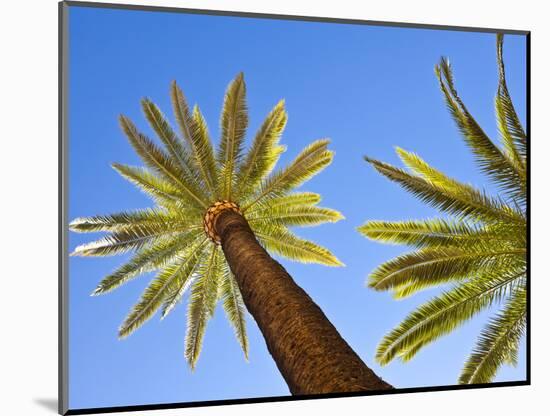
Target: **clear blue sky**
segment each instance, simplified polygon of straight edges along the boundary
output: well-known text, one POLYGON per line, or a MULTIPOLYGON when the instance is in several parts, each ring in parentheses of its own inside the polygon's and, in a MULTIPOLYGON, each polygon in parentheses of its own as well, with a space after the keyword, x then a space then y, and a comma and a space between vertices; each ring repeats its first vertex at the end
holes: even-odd
MULTIPOLYGON (((374 171, 362 158, 364 154, 397 164, 394 145, 417 152, 428 161, 458 179, 483 186, 487 181, 479 174, 444 105, 432 68, 442 54, 451 57, 459 90, 474 116, 492 137, 496 137, 493 100, 496 89, 495 36, 491 34, 160 13, 70 7, 70 74, 69 129, 70 153, 69 218, 150 206, 152 202, 110 168, 112 162, 141 164, 118 127, 117 116, 123 112, 147 133, 151 133, 140 111, 139 99, 147 95, 173 119, 168 94, 170 82, 176 78, 191 102, 199 102, 213 134, 217 138, 221 104, 227 83, 240 71, 245 71, 250 112, 250 137, 279 98, 286 98, 289 121, 282 142, 289 147, 280 163, 288 163, 308 142, 330 136, 336 154, 333 164, 302 188, 323 194, 323 205, 343 211, 346 221, 296 231, 330 248, 348 266, 340 269, 282 261, 283 266, 314 299, 353 348, 382 377, 399 388, 454 384, 487 314, 421 351, 414 360, 406 364, 396 361, 381 369, 373 360, 376 343, 414 307, 439 292, 433 289, 398 303, 387 293, 372 292, 363 285, 370 270, 408 248, 378 244, 361 237, 354 229, 368 219, 392 220, 434 217, 437 213, 374 171)), ((100 280, 128 257, 70 258, 70 285, 69 408, 101 407, 288 395, 288 389, 273 363, 255 323, 249 316, 250 362, 246 363, 223 312, 219 308, 209 325, 196 371, 192 373, 184 360, 185 304, 178 307, 162 324, 156 316, 126 340, 117 341, 117 328, 152 276, 143 275, 110 294, 98 297, 88 296, 100 280)), ((525 37, 505 36, 505 56, 510 90, 521 117, 525 121, 525 37)), ((497 381, 525 379, 525 351, 522 347, 518 368, 505 367, 498 373, 497 381)), ((70 233, 70 249, 95 235, 70 233)))

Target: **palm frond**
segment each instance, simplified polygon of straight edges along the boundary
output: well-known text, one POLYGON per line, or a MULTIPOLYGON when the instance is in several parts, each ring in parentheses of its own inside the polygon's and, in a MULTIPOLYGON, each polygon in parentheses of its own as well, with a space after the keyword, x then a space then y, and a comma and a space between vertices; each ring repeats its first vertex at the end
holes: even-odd
POLYGON ((471 185, 463 183, 451 178, 433 167, 426 162, 419 156, 413 152, 409 152, 396 146, 396 153, 405 165, 415 174, 424 179, 431 184, 439 188, 443 188, 450 192, 458 194, 470 194, 481 193, 471 185))
POLYGON ((161 204, 169 202, 174 202, 183 197, 182 193, 174 186, 169 182, 164 179, 159 177, 146 168, 130 166, 116 163, 113 163, 112 166, 122 177, 135 185, 146 194, 161 204))
POLYGON ((326 149, 330 141, 327 139, 322 139, 314 142, 307 146, 294 160, 289 166, 273 174, 265 180, 260 189, 243 208, 242 211, 245 212, 251 207, 264 199, 269 199, 282 196, 292 189, 298 186, 318 173, 329 164, 330 164, 333 158, 333 152, 326 149))
MULTIPOLYGON (((471 185, 462 183, 449 177, 440 171, 432 167, 417 155, 397 147, 397 153, 405 165, 410 168, 413 172, 422 177, 428 182, 441 189, 445 189, 449 192, 457 195, 457 197, 464 197, 468 198, 470 195, 479 196, 488 200, 491 204, 500 209, 505 208, 512 209, 498 198, 493 198, 492 202, 484 193, 476 189, 471 185)), ((517 215, 521 217, 521 211, 516 209, 517 215)))
POLYGON ((306 205, 281 205, 277 206, 271 206, 262 210, 256 211, 251 215, 247 216, 248 221, 252 224, 262 222, 280 226, 310 226, 317 225, 328 222, 336 222, 344 218, 340 212, 328 208, 306 205))
POLYGON ((474 221, 483 220, 489 222, 510 221, 523 223, 525 219, 523 215, 509 206, 474 189, 465 185, 459 189, 450 189, 446 187, 440 186, 421 177, 409 174, 403 170, 365 156, 366 161, 370 163, 376 170, 391 180, 399 184, 421 200, 445 212, 456 215, 460 218, 468 218, 474 221))
POLYGON ((199 242, 194 244, 192 249, 186 252, 186 257, 180 256, 172 263, 160 271, 143 293, 139 302, 133 308, 119 329, 119 338, 125 338, 142 325, 155 313, 162 304, 167 294, 171 293, 189 279, 198 265, 201 259, 202 250, 207 240, 204 236, 199 242))
POLYGON ((475 245, 468 248, 427 248, 399 256, 382 264, 370 274, 368 286, 378 291, 391 289, 395 290, 397 296, 404 297, 427 287, 449 282, 462 280, 485 271, 497 268, 506 268, 510 267, 519 254, 525 253, 525 249, 517 249, 505 247, 500 247, 493 242, 475 245))
POLYGON ((174 80, 171 87, 171 96, 174 112, 183 138, 188 146, 182 146, 186 156, 185 161, 190 171, 189 176, 202 185, 203 184, 208 191, 209 197, 213 197, 215 188, 215 164, 212 145, 209 137, 208 128, 197 105, 191 113, 184 95, 174 80))
POLYGON ((125 253, 134 250, 138 250, 158 240, 162 237, 167 237, 178 232, 184 231, 190 227, 185 225, 155 224, 148 224, 147 226, 143 225, 114 232, 98 240, 77 246, 71 254, 71 256, 107 256, 125 253))
POLYGON ((483 331, 473 352, 465 364, 459 379, 459 384, 474 383, 489 383, 495 375, 498 369, 503 363, 513 361, 512 357, 516 354, 520 340, 525 330, 526 325, 527 303, 525 287, 519 287, 504 308, 502 312, 492 319, 483 331))
POLYGON ((246 317, 245 319, 246 309, 242 296, 237 283, 226 262, 224 262, 221 283, 219 287, 219 295, 222 299, 223 303, 223 307, 228 320, 233 328, 236 337, 243 351, 245 357, 248 361, 248 350, 249 348, 246 327, 246 317))
POLYGON ((200 277, 207 269, 209 273, 217 273, 219 268, 214 268, 215 264, 210 264, 212 260, 212 256, 216 256, 212 253, 217 249, 208 244, 204 249, 204 251, 201 255, 201 260, 193 276, 182 282, 180 286, 175 288, 169 293, 167 295, 162 308, 161 315, 161 319, 165 318, 181 300, 183 296, 189 287, 194 284, 196 279, 200 277), (211 266, 205 270, 205 265, 207 263, 211 266))
POLYGON ((254 230, 255 234, 259 241, 267 250, 296 261, 304 263, 316 263, 331 266, 343 266, 344 264, 339 260, 327 249, 307 240, 299 238, 285 228, 281 227, 271 227, 268 232, 262 231, 257 229, 251 224, 252 229, 254 230))
POLYGON ((202 233, 202 229, 199 228, 185 233, 181 233, 169 238, 160 241, 140 251, 133 256, 131 260, 121 266, 103 279, 92 293, 93 296, 110 292, 125 283, 141 274, 162 268, 171 262, 177 254, 183 250, 202 233))
POLYGON ((266 176, 271 172, 278 160, 285 147, 279 145, 279 139, 283 132, 287 121, 287 116, 284 106, 284 100, 281 100, 271 111, 264 121, 259 131, 257 132, 251 147, 241 164, 238 167, 236 183, 238 187, 236 195, 241 198, 246 198, 262 180, 266 176))
POLYGON ((295 192, 267 200, 256 204, 247 210, 247 214, 251 215, 263 210, 277 207, 283 209, 288 207, 305 206, 313 206, 317 204, 321 201, 321 197, 319 194, 310 192, 295 192))
POLYGON ((471 115, 460 98, 455 88, 452 73, 451 66, 448 60, 442 58, 439 65, 436 65, 435 71, 437 76, 448 107, 456 123, 466 142, 473 152, 482 171, 495 180, 495 182, 505 190, 513 193, 524 189, 525 181, 524 173, 519 165, 506 155, 499 147, 494 144, 471 115))
POLYGON ((190 144, 192 148, 197 168, 201 173, 204 181, 212 197, 214 196, 216 187, 216 164, 214 156, 214 152, 207 125, 198 105, 196 105, 193 110, 192 117, 192 128, 190 140, 190 144))
POLYGON ((232 195, 235 168, 239 162, 242 150, 242 145, 248 122, 248 116, 246 102, 246 88, 243 73, 240 73, 230 84, 226 92, 223 105, 221 120, 221 138, 218 155, 218 163, 222 168, 220 195, 225 199, 230 200, 232 195))
MULTIPOLYGON (((193 285, 187 312, 187 330, 185 342, 185 356, 192 369, 194 369, 200 353, 207 322, 213 316, 217 298, 219 279, 219 258, 220 254, 217 247, 211 247, 208 259, 199 269, 193 285)), ((177 299, 171 299, 170 305, 178 301, 177 299)), ((170 306, 166 309, 170 311, 170 306)))
MULTIPOLYGON (((527 137, 517 114, 509 93, 506 81, 505 70, 503 59, 503 34, 497 34, 497 59, 499 70, 499 83, 495 102, 498 125, 506 152, 520 171, 522 178, 526 178, 527 137)), ((515 194, 516 197, 520 197, 525 194, 520 192, 515 194)))
POLYGON ((164 210, 156 208, 151 208, 133 211, 117 213, 108 215, 95 216, 89 217, 80 217, 73 220, 69 225, 69 230, 77 232, 109 232, 120 231, 143 226, 160 227, 165 226, 167 228, 177 222, 174 217, 164 210))
POLYGON ((404 361, 408 361, 424 346, 451 332, 483 310, 509 295, 520 279, 524 276, 523 272, 517 273, 507 273, 495 276, 490 272, 481 279, 473 279, 463 284, 458 285, 420 306, 408 316, 382 340, 377 349, 376 358, 378 362, 384 365, 388 363, 397 356, 404 361))
POLYGON ((467 247, 480 241, 509 241, 512 246, 516 241, 516 234, 524 231, 520 228, 507 227, 509 234, 503 232, 501 227, 491 227, 475 225, 471 225, 466 222, 449 219, 434 218, 426 220, 389 222, 383 221, 370 221, 358 228, 359 233, 373 240, 393 244, 403 244, 420 248, 430 247, 434 248, 443 247, 467 247))
POLYGON ((186 197, 190 203, 203 208, 207 207, 206 197, 197 184, 192 181, 185 173, 163 150, 158 147, 148 138, 139 132, 133 124, 128 118, 121 116, 120 123, 131 144, 147 166, 152 169, 182 191, 182 197, 186 197))
POLYGON ((212 145, 210 141, 207 127, 197 106, 192 112, 191 112, 184 94, 175 81, 173 80, 170 93, 174 112, 182 136, 191 150, 193 156, 191 163, 196 170, 197 175, 200 175, 202 180, 209 192, 210 196, 214 196, 215 182, 216 179, 212 145))
POLYGON ((193 133, 192 134, 193 126, 193 121, 191 112, 185 96, 183 92, 177 84, 176 81, 173 81, 170 90, 170 95, 174 114, 182 136, 187 144, 191 145, 193 133))
POLYGON ((190 163, 190 158, 187 150, 184 145, 184 142, 179 139, 162 112, 153 102, 146 98, 141 101, 143 111, 149 123, 167 149, 169 154, 182 171, 190 172, 193 166, 190 163))

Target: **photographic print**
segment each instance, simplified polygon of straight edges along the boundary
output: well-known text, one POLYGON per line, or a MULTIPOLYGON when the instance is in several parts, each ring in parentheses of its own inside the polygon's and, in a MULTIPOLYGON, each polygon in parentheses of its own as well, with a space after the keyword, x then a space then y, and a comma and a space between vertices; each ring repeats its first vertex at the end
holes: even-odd
POLYGON ((66 414, 417 392, 529 384, 529 32, 346 20, 62 1, 60 8, 61 153, 60 414, 66 414))

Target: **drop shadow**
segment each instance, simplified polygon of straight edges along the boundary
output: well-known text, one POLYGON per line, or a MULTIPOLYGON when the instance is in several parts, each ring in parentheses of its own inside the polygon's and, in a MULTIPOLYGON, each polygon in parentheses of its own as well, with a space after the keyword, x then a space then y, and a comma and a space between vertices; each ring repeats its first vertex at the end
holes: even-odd
POLYGON ((34 401, 37 404, 41 406, 47 410, 57 414, 58 410, 58 402, 57 398, 35 398, 34 401))

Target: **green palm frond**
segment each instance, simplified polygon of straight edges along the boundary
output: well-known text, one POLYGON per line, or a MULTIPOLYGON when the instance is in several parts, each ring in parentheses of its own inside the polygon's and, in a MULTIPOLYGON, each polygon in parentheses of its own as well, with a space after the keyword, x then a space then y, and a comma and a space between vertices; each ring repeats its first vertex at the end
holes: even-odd
POLYGON ((307 240, 299 238, 287 229, 283 227, 271 227, 267 233, 255 224, 250 224, 255 233, 260 243, 269 251, 299 262, 306 263, 316 263, 331 266, 343 266, 343 263, 338 259, 327 249, 307 240))
POLYGON ((221 281, 219 288, 219 295, 222 299, 223 303, 223 307, 228 320, 233 328, 237 339, 242 349, 246 359, 248 360, 248 341, 246 329, 246 321, 245 317, 246 309, 242 296, 235 278, 226 263, 224 263, 221 281))
POLYGON ((376 170, 391 180, 399 184, 421 200, 444 212, 455 215, 461 218, 467 218, 475 221, 482 220, 491 222, 506 221, 521 222, 525 220, 524 216, 513 208, 470 187, 466 187, 462 189, 446 188, 433 183, 420 176, 410 174, 401 169, 392 166, 386 163, 365 157, 366 161, 370 163, 376 170))
POLYGON ((150 99, 143 99, 141 104, 145 117, 160 140, 160 146, 144 135, 127 117, 120 116, 120 124, 130 143, 144 162, 144 168, 114 163, 113 167, 121 176, 135 185, 155 202, 155 207, 112 214, 77 218, 70 223, 74 232, 108 232, 100 240, 77 247, 72 255, 97 256, 133 252, 132 257, 103 279, 92 294, 97 295, 110 292, 145 272, 157 272, 119 329, 119 337, 124 338, 142 325, 160 309, 162 320, 182 301, 189 291, 185 356, 193 370, 199 357, 207 323, 220 300, 246 358, 249 349, 246 328, 246 310, 236 279, 232 274, 219 245, 205 231, 204 219, 208 209, 224 199, 236 203, 261 242, 267 250, 292 260, 336 266, 343 265, 329 250, 295 236, 287 227, 316 225, 340 220, 344 217, 335 210, 317 206, 321 199, 319 194, 308 192, 295 192, 295 188, 319 172, 331 162, 333 155, 328 149, 328 139, 319 140, 306 147, 291 164, 276 171, 275 166, 285 148, 279 142, 288 118, 282 100, 273 108, 259 128, 248 150, 243 149, 248 119, 244 76, 240 73, 231 83, 226 91, 221 117, 221 139, 215 152, 206 122, 198 106, 190 107, 181 89, 173 81, 170 92, 178 132, 174 131, 160 109, 150 99))
POLYGON ((221 121, 221 138, 218 153, 218 162, 221 167, 220 180, 220 195, 223 199, 230 200, 232 196, 232 192, 235 179, 235 167, 239 163, 242 151, 242 146, 248 122, 248 115, 246 103, 246 89, 243 73, 240 73, 230 84, 226 92, 224 100, 221 121))
POLYGON ((322 139, 314 142, 306 147, 289 166, 269 176, 260 187, 259 190, 243 208, 243 213, 256 204, 264 200, 279 197, 284 195, 292 189, 300 185, 318 173, 323 169, 330 164, 333 158, 333 152, 326 149, 329 143, 329 139, 322 139))
POLYGON ((120 254, 133 250, 138 250, 162 238, 178 232, 186 231, 190 227, 181 226, 175 227, 165 224, 150 224, 147 226, 138 226, 120 231, 116 231, 107 236, 95 241, 77 246, 70 256, 104 256, 120 254))
POLYGON ((458 95, 455 88, 450 64, 447 59, 442 58, 439 65, 437 65, 435 71, 440 83, 440 87, 445 97, 448 108, 465 140, 473 152, 482 171, 494 180, 502 189, 507 191, 512 195, 517 193, 525 192, 525 171, 512 158, 496 145, 490 139, 469 112, 458 95))
MULTIPOLYGON (((193 285, 187 313, 188 318, 186 340, 185 355, 192 369, 194 369, 199 356, 207 323, 214 313, 217 299, 219 280, 219 261, 220 251, 218 247, 210 247, 210 252, 207 260, 197 271, 197 276, 193 285)), ((173 299, 170 304, 177 300, 173 299)))
POLYGON ((410 294, 424 288, 448 282, 466 279, 474 273, 479 273, 496 268, 505 269, 511 265, 518 255, 525 254, 525 249, 518 249, 500 246, 494 242, 473 245, 468 248, 431 248, 421 249, 414 252, 399 256, 381 265, 369 275, 369 287, 379 291, 393 289, 398 295, 403 296, 402 287, 407 287, 406 293, 410 294))
POLYGON ((170 94, 173 110, 180 132, 181 136, 192 148, 193 124, 192 114, 184 94, 175 81, 173 81, 170 90, 170 94))
POLYGON ((469 199, 475 201, 485 199, 485 205, 492 206, 495 211, 512 211, 512 213, 508 212, 508 214, 515 214, 516 217, 521 218, 522 216, 521 212, 513 212, 517 210, 508 206, 499 198, 490 198, 480 191, 476 189, 471 185, 462 183, 447 176, 440 171, 432 167, 417 155, 406 151, 397 147, 396 151, 403 162, 416 174, 422 177, 434 186, 452 193, 458 198, 469 199))
POLYGON ((212 145, 209 136, 208 129, 198 106, 195 106, 192 112, 182 91, 174 80, 171 87, 171 96, 172 104, 177 122, 179 126, 181 134, 191 151, 191 166, 196 170, 195 174, 195 178, 200 177, 199 183, 204 183, 211 198, 214 195, 216 186, 215 179, 215 164, 212 145))
POLYGON ((480 335, 477 346, 465 365, 459 383, 484 383, 492 381, 502 363, 515 363, 520 340, 525 330, 527 244, 526 222, 527 174, 526 153, 527 139, 511 100, 506 84, 502 50, 502 35, 497 35, 497 61, 499 72, 499 81, 496 102, 497 121, 503 142, 502 148, 494 144, 471 115, 457 93, 450 64, 445 58, 436 67, 436 74, 447 105, 463 137, 472 151, 481 170, 497 183, 504 196, 490 196, 484 191, 449 177, 423 160, 416 154, 397 148, 397 153, 410 172, 370 158, 365 158, 376 170, 414 195, 449 216, 444 219, 414 220, 394 222, 370 221, 358 228, 359 232, 370 239, 391 244, 404 244, 414 247, 415 251, 394 258, 377 267, 369 276, 368 285, 377 290, 390 290, 397 299, 406 297, 426 288, 452 283, 453 287, 414 310, 401 323, 385 336, 378 347, 376 358, 382 364, 387 364, 398 356, 404 362, 410 360, 425 346, 451 332, 486 308, 497 306, 502 310, 490 322, 480 335))
POLYGON ((408 316, 394 329, 387 335, 379 345, 376 358, 381 364, 387 364, 397 356, 404 361, 410 360, 420 348, 451 332, 483 310, 498 302, 509 294, 525 275, 521 272, 513 274, 508 272, 494 276, 490 273, 483 275, 483 279, 475 279, 456 286, 422 305, 408 316))
POLYGON ((321 224, 327 222, 336 222, 344 218, 338 211, 322 207, 306 205, 280 205, 268 207, 262 210, 255 211, 254 214, 249 214, 248 219, 251 224, 262 221, 266 221, 274 225, 291 226, 311 226, 321 224))
POLYGON ((186 233, 182 233, 163 240, 144 249, 136 253, 131 260, 118 268, 112 273, 103 279, 97 287, 91 294, 96 295, 107 293, 141 274, 159 269, 170 263, 178 253, 183 251, 181 247, 185 247, 199 236, 202 230, 196 229, 186 233))
MULTIPOLYGON (((219 267, 217 267, 219 260, 216 256, 217 251, 217 247, 212 247, 208 244, 200 254, 200 257, 196 271, 194 271, 194 275, 182 282, 182 284, 176 287, 168 293, 164 301, 161 313, 161 319, 164 319, 175 307, 179 303, 189 287, 195 283, 195 277, 199 280, 204 273, 219 274, 219 267), (205 269, 206 261, 209 266, 205 269)), ((214 276, 213 279, 220 279, 214 276)))
POLYGON ((247 210, 247 215, 250 217, 255 216, 257 212, 276 207, 281 209, 290 208, 301 206, 311 206, 316 205, 321 201, 321 197, 319 194, 310 192, 296 192, 273 198, 268 200, 263 203, 259 202, 247 210))
POLYGON ((216 183, 216 164, 214 156, 214 152, 211 141, 207 125, 205 120, 198 105, 193 108, 192 118, 193 122, 193 128, 190 142, 193 149, 196 165, 200 171, 212 198, 215 195, 216 183))
POLYGON ((142 325, 157 311, 164 301, 167 295, 176 291, 185 286, 200 263, 202 253, 206 244, 207 238, 201 237, 200 243, 193 245, 192 249, 187 250, 172 263, 161 271, 154 279, 146 289, 142 295, 140 300, 133 308, 119 329, 119 338, 125 338, 142 325))
POLYGON ((493 318, 482 332, 475 349, 465 365, 459 379, 459 383, 489 383, 494 377, 499 367, 505 362, 512 363, 517 362, 517 352, 521 338, 525 333, 527 308, 525 287, 519 287, 499 314, 493 318))
POLYGON ((182 200, 184 197, 190 206, 207 208, 207 198, 197 183, 193 182, 192 178, 187 177, 185 173, 165 151, 157 146, 148 138, 139 132, 134 125, 128 118, 121 116, 120 123, 123 130, 126 134, 131 144, 147 166, 179 189, 182 193, 182 200))
POLYGON ((148 99, 144 98, 141 102, 143 111, 149 123, 166 148, 173 161, 177 164, 178 168, 183 170, 189 172, 192 167, 190 163, 189 155, 182 141, 177 136, 161 111, 155 104, 148 99))
POLYGON ((159 177, 146 168, 124 165, 113 162, 112 166, 122 177, 138 187, 142 191, 149 196, 159 204, 172 203, 184 198, 183 194, 174 186, 164 179, 159 177))
MULTIPOLYGON (((500 244, 508 242, 512 248, 518 241, 518 235, 525 231, 520 227, 509 225, 504 227, 496 225, 492 226, 482 226, 478 224, 472 225, 466 222, 449 219, 434 218, 426 220, 389 222, 385 221, 370 221, 357 228, 359 232, 370 239, 391 244, 402 244, 421 248, 428 247, 433 248, 446 247, 467 248, 481 240, 488 243, 496 241, 500 244)), ((526 247, 523 243, 516 248, 526 247)))
MULTIPOLYGON (((499 71, 499 84, 495 104, 498 124, 505 150, 520 172, 522 178, 526 178, 527 174, 527 165, 526 161, 527 155, 527 136, 520 122, 509 93, 506 81, 505 70, 503 59, 503 35, 497 34, 497 56, 499 71)), ((518 198, 523 199, 524 192, 520 192, 515 195, 518 198)))
POLYGON ((257 133, 250 149, 242 162, 239 166, 237 175, 238 197, 246 197, 273 169, 285 147, 278 144, 279 139, 283 132, 287 121, 287 116, 284 106, 284 100, 281 100, 268 115, 260 129, 257 133))
POLYGON ((74 219, 69 225, 70 230, 77 232, 97 232, 104 231, 108 232, 121 231, 130 228, 145 227, 149 226, 156 227, 166 227, 167 229, 178 220, 165 211, 153 208, 148 209, 125 212, 102 216, 98 216, 79 218, 74 219))

